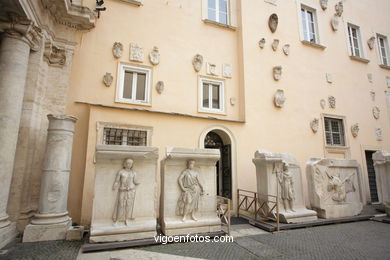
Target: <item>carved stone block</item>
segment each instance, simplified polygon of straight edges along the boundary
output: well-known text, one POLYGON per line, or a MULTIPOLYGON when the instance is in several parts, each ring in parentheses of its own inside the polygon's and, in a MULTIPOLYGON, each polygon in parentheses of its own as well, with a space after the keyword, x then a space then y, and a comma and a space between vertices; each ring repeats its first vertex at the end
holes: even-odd
POLYGON ((144 60, 144 49, 135 43, 130 43, 130 55, 129 59, 132 61, 143 62, 144 60))
POLYGON ((284 95, 284 91, 280 89, 278 89, 275 94, 274 97, 274 105, 277 107, 282 108, 284 105, 286 99, 284 95))
POLYGON ((328 99, 329 107, 332 108, 336 108, 336 98, 333 96, 329 96, 328 99))
POLYGON ((277 14, 273 13, 275 14, 272 14, 269 18, 268 24, 271 31, 273 34, 276 30, 278 25, 278 18, 277 14))
MULTIPOLYGON (((252 160, 256 167, 257 191, 260 194, 278 195, 280 199, 279 212, 280 221, 284 223, 296 223, 317 220, 317 213, 314 211, 306 208, 303 192, 303 186, 301 172, 298 161, 290 154, 282 153, 272 153, 261 150, 255 151, 254 159, 252 160)), ((272 213, 276 214, 276 210, 272 213)))
POLYGON ((94 190, 93 213, 91 227, 90 242, 105 242, 122 241, 147 238, 152 238, 156 233, 157 204, 159 199, 157 196, 157 170, 158 148, 152 147, 98 145, 96 149, 95 184, 94 190))
POLYGON ((211 75, 216 76, 218 75, 217 68, 216 64, 208 63, 206 63, 206 66, 207 74, 211 75))
POLYGON ((378 141, 383 141, 382 130, 380 127, 376 127, 375 129, 376 139, 378 141))
POLYGON ((287 56, 289 55, 290 51, 290 44, 285 44, 282 49, 283 49, 283 53, 287 56))
POLYGON ((231 78, 232 76, 232 65, 230 64, 223 64, 222 67, 222 76, 226 78, 231 78))
POLYGON ((149 55, 149 59, 152 64, 154 65, 158 65, 160 62, 160 56, 159 51, 157 47, 154 47, 152 51, 149 55))
POLYGON ((322 9, 322 10, 326 10, 328 6, 328 0, 320 0, 320 5, 322 9))
POLYGON ((266 41, 266 40, 267 39, 263 38, 259 40, 258 44, 261 49, 263 49, 265 45, 266 41))
POLYGON ((192 62, 193 66, 195 71, 198 72, 201 70, 203 63, 203 56, 199 54, 196 54, 193 59, 192 62))
POLYGON ((54 44, 50 41, 46 41, 45 44, 44 54, 44 58, 48 63, 49 65, 64 66, 66 62, 66 51, 64 47, 60 47, 54 44))
POLYGON ((355 160, 333 159, 311 159, 307 164, 306 174, 307 173, 308 188, 311 207, 317 211, 320 218, 338 218, 359 215, 363 208, 363 202, 361 186, 362 180, 360 166, 355 160))
POLYGON ((123 50, 123 44, 119 42, 115 42, 113 45, 112 50, 113 56, 116 58, 120 58, 122 56, 123 50))
POLYGON ((333 75, 330 73, 326 73, 326 79, 328 83, 333 83, 333 75))
POLYGON ((341 1, 339 2, 335 5, 335 12, 336 12, 335 14, 340 17, 342 16, 343 12, 343 2, 341 1))
POLYGON ((274 52, 275 51, 276 51, 278 47, 279 43, 279 40, 278 39, 274 39, 272 45, 271 46, 274 52))
POLYGON ((104 83, 106 87, 110 87, 113 81, 113 76, 111 75, 112 74, 107 72, 104 76, 103 79, 103 83, 104 83))
POLYGON ((319 127, 319 119, 315 118, 310 122, 310 126, 314 134, 315 133, 318 131, 319 127))
POLYGON ((372 50, 374 48, 375 40, 376 38, 373 36, 369 38, 367 42, 368 45, 370 50, 372 50))
POLYGON ((164 92, 165 85, 164 87, 164 82, 162 81, 158 81, 156 85, 156 91, 160 94, 162 94, 163 90, 164 92))
POLYGON ((221 223, 216 214, 216 162, 220 159, 220 154, 219 150, 213 149, 167 148, 166 153, 166 157, 162 163, 162 174, 161 201, 160 216, 162 219, 161 225, 162 231, 165 235, 176 235, 215 232, 221 230, 221 223))
POLYGON ((339 16, 335 15, 334 15, 331 20, 331 24, 333 31, 337 31, 338 30, 339 22, 339 16))
POLYGON ((281 79, 282 71, 282 67, 280 66, 276 66, 274 67, 273 68, 273 76, 274 80, 279 81, 281 79))
POLYGON ((359 128, 359 124, 357 123, 351 126, 351 132, 353 137, 357 137, 358 136, 359 128))
POLYGON ((237 102, 237 98, 233 97, 231 97, 230 99, 230 103, 233 107, 237 102))
POLYGON ((379 107, 375 106, 375 108, 374 106, 372 110, 373 116, 375 119, 379 119, 380 115, 380 111, 379 107))
POLYGON ((320 100, 320 105, 322 109, 325 109, 326 103, 327 102, 323 99, 320 100))
POLYGON ((378 151, 373 154, 372 158, 374 162, 377 189, 379 202, 385 206, 386 210, 388 216, 390 216, 390 179, 390 153, 383 151, 378 151))

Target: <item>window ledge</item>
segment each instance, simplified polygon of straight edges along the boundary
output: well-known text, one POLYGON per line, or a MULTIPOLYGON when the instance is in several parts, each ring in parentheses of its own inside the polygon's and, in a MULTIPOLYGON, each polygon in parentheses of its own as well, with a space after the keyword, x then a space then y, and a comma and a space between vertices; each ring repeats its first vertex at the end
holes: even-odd
POLYGON ((226 116, 227 114, 226 115, 225 111, 215 110, 202 109, 204 108, 200 109, 199 108, 198 112, 201 113, 211 114, 222 115, 226 116))
POLYGON ((230 25, 217 22, 212 20, 206 19, 204 19, 203 22, 207 24, 215 25, 216 26, 221 27, 235 31, 237 28, 237 27, 230 25))
POLYGON ((368 63, 371 62, 367 59, 366 59, 356 56, 351 55, 350 57, 353 61, 354 60, 365 63, 368 63))
POLYGON ((311 46, 316 48, 324 50, 324 49, 327 47, 320 44, 314 43, 313 43, 309 41, 303 40, 300 41, 305 45, 311 46))
POLYGON ((127 3, 137 6, 142 6, 143 4, 141 0, 121 0, 119 1, 127 3))
POLYGON ((116 101, 115 99, 115 103, 127 104, 131 105, 135 105, 144 106, 151 107, 152 105, 151 103, 147 103, 139 102, 128 100, 121 99, 117 99, 116 101))
POLYGON ((381 64, 379 66, 384 69, 390 70, 390 66, 385 65, 381 64))
POLYGON ((346 150, 350 148, 347 146, 342 146, 332 145, 334 146, 330 145, 325 145, 325 148, 328 150, 346 150))

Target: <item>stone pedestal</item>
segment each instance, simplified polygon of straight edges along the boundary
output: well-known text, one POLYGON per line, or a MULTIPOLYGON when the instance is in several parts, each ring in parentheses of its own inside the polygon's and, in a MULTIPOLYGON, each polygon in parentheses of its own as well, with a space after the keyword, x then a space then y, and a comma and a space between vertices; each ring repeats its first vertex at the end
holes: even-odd
POLYGON ((305 206, 303 194, 301 171, 298 163, 294 157, 290 154, 284 153, 272 153, 260 150, 255 152, 255 157, 252 162, 256 165, 257 189, 258 194, 279 196, 279 213, 280 221, 284 223, 297 223, 317 220, 317 214, 315 211, 307 209, 305 206))
POLYGON ((204 233, 221 231, 221 223, 216 214, 216 163, 220 157, 220 150, 212 149, 169 148, 168 148, 166 150, 166 157, 162 162, 162 178, 160 215, 162 219, 161 224, 162 232, 166 235, 180 235, 204 233), (183 212, 187 212, 186 217, 183 221, 183 212), (193 214, 195 219, 191 218, 193 214))
POLYGON ((153 238, 156 234, 157 202, 158 204, 157 189, 157 170, 158 148, 152 147, 122 146, 112 145, 98 145, 96 154, 95 182, 90 242, 105 242, 122 241, 149 238, 153 238), (128 170, 126 165, 131 158, 132 164, 128 170))
POLYGON ((35 215, 30 224, 25 229, 23 237, 23 242, 28 242, 65 239, 66 233, 71 224, 71 220, 68 215, 67 207, 69 176, 70 172, 72 148, 74 129, 74 125, 77 119, 75 117, 66 115, 54 115, 48 114, 49 123, 46 148, 41 183, 41 189, 39 207, 39 213, 35 215))
POLYGON ((318 216, 322 218, 337 218, 353 216, 360 214, 363 208, 361 185, 361 173, 360 166, 355 160, 333 159, 311 159, 307 164, 307 175, 309 195, 311 206, 318 212, 318 216))
POLYGON ((390 153, 383 151, 378 151, 373 154, 374 167, 375 167, 376 180, 379 202, 383 204, 385 207, 387 215, 390 216, 390 153))

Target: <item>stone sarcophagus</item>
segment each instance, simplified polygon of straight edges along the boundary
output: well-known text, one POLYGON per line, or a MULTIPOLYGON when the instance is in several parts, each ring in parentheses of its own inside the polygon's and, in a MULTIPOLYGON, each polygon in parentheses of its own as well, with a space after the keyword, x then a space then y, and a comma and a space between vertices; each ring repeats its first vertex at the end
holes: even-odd
POLYGON ((378 151, 373 154, 374 167, 375 167, 376 182, 378 193, 379 202, 385 206, 386 213, 390 216, 390 153, 383 151, 378 151))
MULTIPOLYGON (((279 213, 280 221, 286 223, 297 223, 317 220, 317 214, 316 212, 305 207, 301 172, 298 162, 291 154, 283 153, 272 153, 260 150, 255 152, 255 158, 252 160, 256 167, 257 187, 258 194, 263 195, 268 195, 279 196, 279 213)), ((276 214, 276 209, 273 213, 276 214)))
POLYGON ((173 235, 196 234, 221 231, 221 223, 216 214, 217 201, 216 198, 216 163, 220 157, 219 149, 166 148, 166 157, 162 162, 162 174, 161 179, 162 183, 161 192, 161 204, 160 211, 162 232, 166 235, 173 235))
POLYGON ((311 206, 318 212, 318 216, 322 218, 336 218, 352 216, 360 214, 363 207, 361 185, 361 173, 360 166, 355 160, 335 159, 311 159, 307 164, 307 175, 309 195, 311 206))
POLYGON ((153 238, 156 234, 157 202, 158 202, 157 185, 157 170, 158 148, 152 147, 122 146, 108 145, 98 145, 96 152, 95 182, 92 219, 91 227, 90 242, 99 242, 122 241, 148 238, 153 238))

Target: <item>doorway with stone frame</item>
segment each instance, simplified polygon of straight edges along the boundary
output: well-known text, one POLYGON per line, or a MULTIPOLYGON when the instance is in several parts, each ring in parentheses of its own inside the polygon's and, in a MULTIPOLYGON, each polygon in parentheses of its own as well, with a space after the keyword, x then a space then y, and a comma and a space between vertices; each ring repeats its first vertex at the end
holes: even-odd
POLYGON ((372 156, 376 151, 374 150, 364 150, 366 161, 366 166, 368 178, 369 191, 371 202, 371 203, 375 203, 374 204, 379 202, 377 189, 376 180, 376 176, 373 159, 372 160, 372 156))

